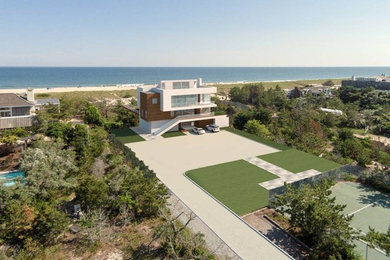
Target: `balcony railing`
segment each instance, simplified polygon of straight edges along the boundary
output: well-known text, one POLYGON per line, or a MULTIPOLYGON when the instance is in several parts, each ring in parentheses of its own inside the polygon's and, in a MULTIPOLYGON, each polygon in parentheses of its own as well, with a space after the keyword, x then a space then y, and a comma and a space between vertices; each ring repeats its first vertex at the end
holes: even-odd
POLYGON ((194 107, 203 106, 207 107, 211 105, 215 105, 215 102, 213 101, 211 101, 207 103, 196 102, 198 103, 184 104, 182 104, 174 106, 174 104, 172 104, 172 108, 185 107, 194 107))
POLYGON ((0 129, 4 129, 20 127, 28 127, 32 126, 35 118, 35 116, 31 115, 25 115, 27 116, 23 116, 5 117, 1 117, 0 120, 0 129))

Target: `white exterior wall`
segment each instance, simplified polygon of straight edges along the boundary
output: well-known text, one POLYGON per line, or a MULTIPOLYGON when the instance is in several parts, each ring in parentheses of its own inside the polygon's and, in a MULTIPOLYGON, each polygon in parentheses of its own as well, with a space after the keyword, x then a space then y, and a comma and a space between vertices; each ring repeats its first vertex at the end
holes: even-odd
MULTIPOLYGON (((156 131, 158 130, 166 123, 171 120, 150 121, 146 121, 141 118, 139 118, 139 126, 143 131, 143 132, 151 134, 156 131)), ((169 130, 168 132, 171 131, 177 131, 179 130, 179 126, 177 124, 176 126, 169 130)))
POLYGON ((188 109, 192 109, 210 107, 216 107, 216 104, 212 103, 208 104, 201 104, 193 106, 185 107, 180 107, 172 108, 171 101, 171 97, 177 95, 188 95, 209 94, 214 94, 218 91, 216 87, 204 87, 200 88, 178 89, 152 89, 160 93, 161 100, 160 101, 160 110, 165 112, 168 111, 172 111, 188 109))
POLYGON ((215 116, 215 124, 219 126, 220 127, 228 127, 229 125, 229 117, 226 115, 217 115, 219 116, 215 116))

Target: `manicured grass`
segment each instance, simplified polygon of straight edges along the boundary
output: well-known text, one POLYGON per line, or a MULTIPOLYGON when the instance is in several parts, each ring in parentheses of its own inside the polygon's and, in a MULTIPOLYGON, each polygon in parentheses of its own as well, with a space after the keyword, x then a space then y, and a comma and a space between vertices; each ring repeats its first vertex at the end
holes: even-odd
POLYGON ((111 133, 115 135, 115 136, 120 142, 125 143, 130 143, 142 141, 146 141, 143 138, 130 129, 128 128, 118 128, 120 129, 115 129, 111 130, 111 133))
POLYGON ((174 131, 172 132, 167 132, 161 135, 163 136, 161 137, 168 138, 180 136, 186 135, 183 132, 179 131, 174 131))
POLYGON ((259 185, 259 183, 278 178, 278 177, 266 171, 243 160, 235 161, 188 171, 186 175, 212 195, 222 203, 236 213, 236 214, 241 215, 255 211, 268 205, 268 191, 259 185))
POLYGON ((296 173, 312 169, 323 172, 342 166, 339 164, 310 154, 300 151, 293 149, 289 149, 291 150, 286 150, 279 152, 258 156, 259 158, 285 169, 291 172, 296 173))
POLYGON ((287 150, 292 148, 288 146, 283 144, 279 144, 273 141, 265 139, 255 135, 248 133, 244 131, 240 130, 230 127, 224 127, 226 128, 222 128, 222 129, 241 136, 252 140, 269 146, 279 150, 287 150))

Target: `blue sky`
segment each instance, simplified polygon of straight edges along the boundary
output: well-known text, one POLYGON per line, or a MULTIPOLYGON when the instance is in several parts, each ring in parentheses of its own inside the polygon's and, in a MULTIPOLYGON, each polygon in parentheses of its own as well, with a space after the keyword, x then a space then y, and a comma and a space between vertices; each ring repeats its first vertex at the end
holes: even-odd
POLYGON ((125 1, 75 0, 35 1, 0 0, 0 66, 390 66, 390 0, 384 0, 325 0, 256 0, 195 0, 125 1))

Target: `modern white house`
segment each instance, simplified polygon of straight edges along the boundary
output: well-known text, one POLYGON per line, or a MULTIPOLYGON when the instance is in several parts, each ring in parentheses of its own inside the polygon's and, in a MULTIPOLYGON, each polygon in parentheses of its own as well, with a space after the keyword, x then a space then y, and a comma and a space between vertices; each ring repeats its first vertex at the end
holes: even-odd
POLYGON ((203 127, 209 124, 216 124, 222 127, 229 126, 229 118, 225 115, 214 115, 213 109, 217 105, 211 99, 211 95, 218 93, 216 87, 211 87, 202 85, 202 78, 190 80, 164 80, 155 86, 151 87, 142 86, 137 88, 137 99, 139 110, 139 127, 144 133, 158 136, 169 131, 175 131, 192 127, 203 127))

